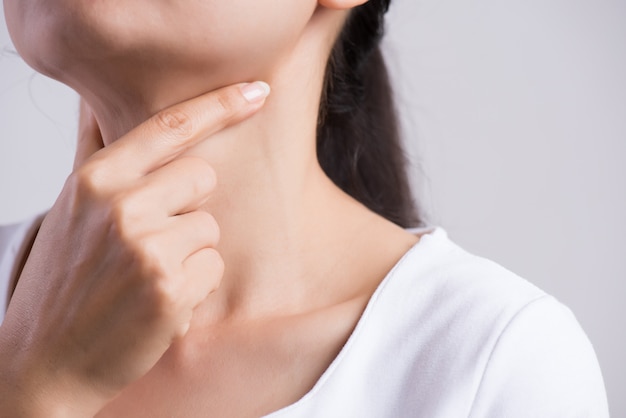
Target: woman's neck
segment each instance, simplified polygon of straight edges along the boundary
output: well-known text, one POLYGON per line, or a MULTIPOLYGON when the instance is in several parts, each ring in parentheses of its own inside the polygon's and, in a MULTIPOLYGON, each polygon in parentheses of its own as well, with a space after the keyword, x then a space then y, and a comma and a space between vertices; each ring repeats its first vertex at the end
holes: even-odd
MULTIPOLYGON (((190 150, 185 154, 203 158, 211 164, 217 173, 217 187, 212 197, 202 208, 215 217, 220 227, 221 240, 217 248, 225 262, 225 275, 220 290, 210 297, 211 302, 206 304, 205 317, 213 321, 226 317, 255 315, 275 311, 279 299, 283 310, 294 312, 316 302, 310 291, 315 279, 329 279, 331 270, 341 275, 336 264, 352 250, 345 245, 346 241, 356 239, 364 230, 363 225, 374 218, 372 214, 337 188, 324 174, 316 158, 316 136, 317 118, 325 68, 324 63, 308 50, 300 48, 278 65, 275 70, 262 79, 271 85, 272 93, 261 110, 248 120, 215 134, 190 150)), ((128 89, 110 89, 102 96, 90 95, 89 100, 102 131, 105 146, 142 122, 160 109, 221 86, 193 85, 193 76, 179 80, 164 79, 157 82, 151 79, 152 89, 134 97, 142 99, 130 100, 128 94, 113 95, 115 91, 128 91, 128 89)), ((327 296, 319 295, 321 301, 327 296)))
POLYGON ((323 87, 327 58, 348 12, 318 7, 304 30, 292 45, 272 54, 270 68, 263 66, 233 66, 226 62, 207 64, 169 62, 141 54, 86 58, 58 73, 83 96, 92 108, 102 132, 105 147, 163 108, 226 85, 255 79, 268 82, 273 90, 262 109, 244 122, 221 131, 189 150, 187 154, 205 159, 217 172, 217 186, 211 198, 202 208, 214 216, 220 228, 221 239, 217 249, 224 260, 225 272, 220 289, 212 294, 196 312, 193 319, 203 325, 231 319, 293 314, 316 310, 354 298, 368 296, 401 255, 415 242, 415 237, 370 211, 343 192, 325 175, 317 159, 316 134, 321 91, 323 87))

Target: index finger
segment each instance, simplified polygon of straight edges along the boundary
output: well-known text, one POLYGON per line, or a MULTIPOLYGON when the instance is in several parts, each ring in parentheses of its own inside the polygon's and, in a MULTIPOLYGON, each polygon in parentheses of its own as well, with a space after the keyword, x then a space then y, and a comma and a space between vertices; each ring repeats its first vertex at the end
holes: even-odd
POLYGON ((140 177, 172 160, 189 148, 211 135, 248 117, 261 107, 270 91, 269 84, 258 82, 238 84, 219 89, 173 106, 158 113, 110 145, 99 151, 97 158, 105 158, 109 166, 116 175, 123 173, 127 176, 140 177))

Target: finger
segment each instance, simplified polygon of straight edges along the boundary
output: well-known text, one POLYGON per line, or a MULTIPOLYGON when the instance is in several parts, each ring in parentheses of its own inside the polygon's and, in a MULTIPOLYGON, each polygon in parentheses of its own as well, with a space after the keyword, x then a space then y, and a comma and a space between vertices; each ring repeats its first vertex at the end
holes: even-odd
POLYGON ((223 260, 220 255, 215 249, 209 248, 205 248, 195 253, 186 260, 184 264, 184 271, 187 282, 185 288, 184 297, 187 303, 194 308, 198 305, 210 294, 219 287, 224 271, 224 265, 223 260))
POLYGON ((96 152, 104 147, 102 137, 96 120, 88 104, 81 97, 79 108, 79 119, 77 145, 74 161, 74 170, 81 166, 88 158, 96 152))
POLYGON ((197 209, 208 199, 216 184, 216 173, 209 164, 200 158, 192 157, 180 157, 144 177, 136 193, 138 201, 146 202, 154 208, 164 212, 165 216, 171 216, 189 212, 197 209))
POLYGON ((185 280, 180 297, 181 305, 187 307, 179 316, 178 324, 174 332, 174 339, 183 338, 190 328, 195 309, 212 293, 219 288, 224 272, 224 264, 223 260, 218 252, 211 248, 206 248, 195 253, 185 261, 183 273, 185 280))
POLYGON ((170 161, 190 147, 213 134, 248 117, 261 107, 269 93, 269 86, 261 81, 247 84, 238 84, 217 90, 176 105, 160 112, 98 153, 98 158, 107 159, 114 174, 138 178, 170 161))
POLYGON ((170 262, 177 263, 182 266, 190 256, 199 251, 206 248, 213 248, 217 246, 220 236, 219 226, 213 216, 203 211, 196 211, 169 218, 164 230, 158 233, 158 237, 154 238, 155 242, 153 245, 166 250, 163 252, 170 262))

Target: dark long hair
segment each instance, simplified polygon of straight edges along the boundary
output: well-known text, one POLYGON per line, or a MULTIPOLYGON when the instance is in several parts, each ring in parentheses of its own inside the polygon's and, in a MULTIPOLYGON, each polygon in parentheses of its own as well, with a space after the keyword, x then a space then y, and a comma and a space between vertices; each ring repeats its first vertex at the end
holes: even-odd
POLYGON ((400 139, 398 123, 388 74, 380 47, 380 42, 384 33, 384 16, 391 0, 371 0, 352 11, 331 53, 325 75, 325 84, 320 107, 317 137, 317 152, 320 163, 325 172, 340 188, 376 213, 403 227, 417 226, 422 224, 407 178, 407 163, 400 139))

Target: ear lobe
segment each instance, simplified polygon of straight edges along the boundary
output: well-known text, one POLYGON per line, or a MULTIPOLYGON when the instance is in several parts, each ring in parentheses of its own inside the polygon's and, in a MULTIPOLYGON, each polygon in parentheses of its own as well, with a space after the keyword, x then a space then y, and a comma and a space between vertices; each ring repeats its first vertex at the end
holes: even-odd
POLYGON ((359 6, 367 2, 369 0, 318 0, 319 5, 331 9, 340 10, 344 10, 351 9, 357 6, 359 6))

